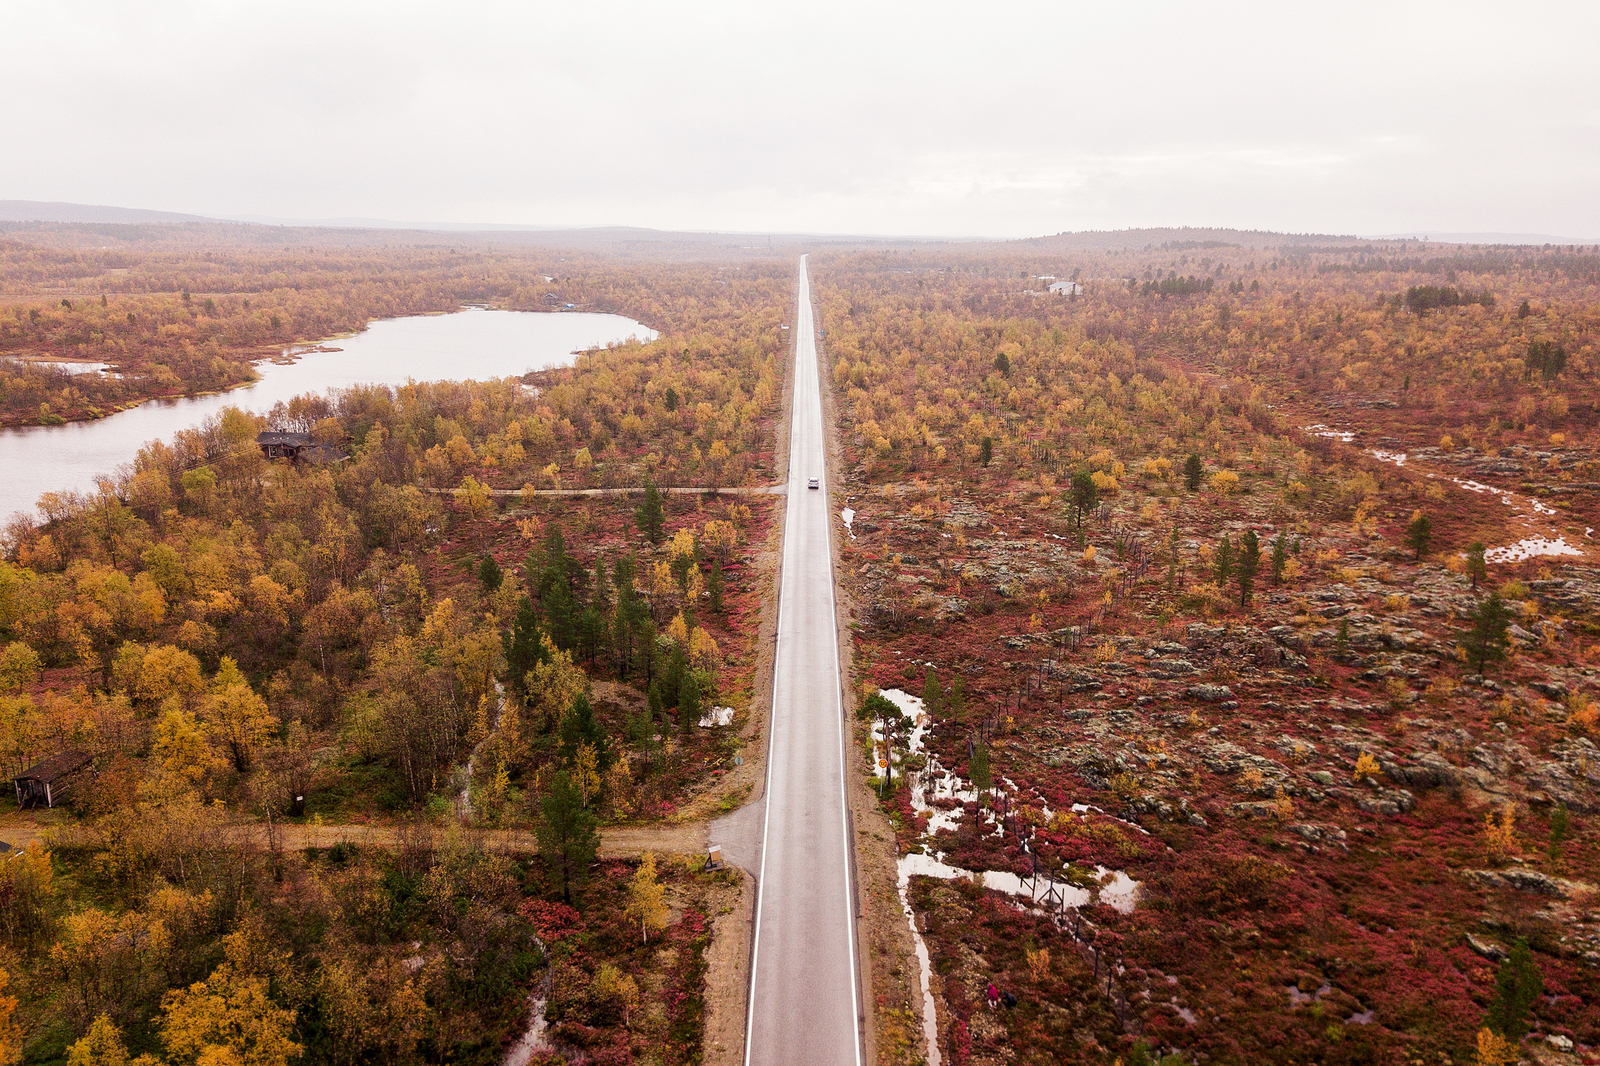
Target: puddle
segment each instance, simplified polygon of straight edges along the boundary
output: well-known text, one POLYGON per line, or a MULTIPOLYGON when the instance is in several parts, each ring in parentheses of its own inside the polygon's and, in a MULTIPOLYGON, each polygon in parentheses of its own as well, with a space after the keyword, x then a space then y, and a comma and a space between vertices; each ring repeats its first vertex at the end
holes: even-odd
MULTIPOLYGON (((1465 479, 1423 469, 1419 471, 1428 479, 1448 481, 1466 491, 1479 495, 1488 494, 1516 512, 1515 518, 1526 527, 1538 527, 1544 524, 1541 519, 1555 517, 1559 512, 1554 508, 1533 497, 1525 496, 1471 479, 1465 479)), ((1559 529, 1551 528, 1546 535, 1531 535, 1513 543, 1489 549, 1485 554, 1485 561, 1492 563, 1518 562, 1537 557, 1568 556, 1582 557, 1586 553, 1568 543, 1559 529)), ((1408 453, 1381 449, 1364 449, 1366 454, 1380 461, 1404 468, 1408 461, 1408 453)), ((1322 423, 1301 427, 1317 436, 1338 439, 1346 443, 1352 442, 1356 434, 1352 431, 1333 430, 1322 423)), ((1585 538, 1590 537, 1593 529, 1585 529, 1585 538)))
MULTIPOLYGON (((1059 879, 1053 882, 1046 878, 1024 878, 1006 871, 987 871, 977 874, 944 861, 942 853, 911 852, 897 859, 897 883, 900 900, 912 934, 922 990, 922 1020, 930 1066, 940 1066, 936 1008, 932 991, 931 959, 908 896, 911 876, 924 876, 950 880, 977 878, 987 888, 1025 899, 1034 904, 1042 903, 1053 889, 1052 908, 1077 909, 1098 901, 1126 914, 1136 909, 1141 885, 1122 871, 1095 866, 1098 885, 1090 890, 1059 879)), ((898 689, 878 691, 914 723, 907 742, 907 754, 927 756, 925 770, 909 772, 912 809, 929 817, 921 843, 930 848, 939 831, 954 828, 966 812, 959 806, 950 811, 934 805, 940 801, 977 802, 978 792, 956 774, 942 768, 925 749, 925 737, 932 723, 922 699, 898 689)), ((882 720, 871 726, 875 746, 883 744, 882 720)), ((1076 802, 1070 810, 1080 816, 1099 808, 1076 802)), ((1015 793, 1015 785, 1003 777, 997 792, 1015 793)), ((996 833, 1005 830, 987 809, 979 815, 996 824, 996 833)), ((1057 914, 1035 907, 1033 912, 1045 917, 1057 914)), ((904 757, 898 752, 889 756, 898 765, 904 757)), ((1052 816, 1047 808, 1043 812, 1047 820, 1052 816)))
POLYGON ((1583 556, 1585 553, 1567 543, 1564 537, 1559 537, 1554 540, 1541 537, 1532 537, 1517 542, 1513 544, 1488 550, 1484 554, 1485 561, 1492 563, 1517 562, 1536 557, 1557 556, 1583 556))

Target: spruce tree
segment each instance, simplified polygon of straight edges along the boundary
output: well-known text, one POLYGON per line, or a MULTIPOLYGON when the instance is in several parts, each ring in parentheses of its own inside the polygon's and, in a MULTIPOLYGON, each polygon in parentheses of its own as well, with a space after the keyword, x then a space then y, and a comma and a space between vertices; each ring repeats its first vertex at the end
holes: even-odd
POLYGON ((1203 462, 1198 454, 1190 453, 1185 460, 1183 471, 1186 486, 1190 492, 1198 491, 1203 473, 1203 462))

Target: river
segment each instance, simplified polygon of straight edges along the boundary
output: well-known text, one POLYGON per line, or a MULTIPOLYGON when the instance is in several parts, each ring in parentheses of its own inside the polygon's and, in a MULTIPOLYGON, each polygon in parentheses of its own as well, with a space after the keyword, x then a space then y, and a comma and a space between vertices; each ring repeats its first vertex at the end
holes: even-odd
POLYGON ((337 352, 308 352, 291 363, 259 362, 260 380, 249 386, 199 398, 153 400, 101 420, 0 430, 0 519, 32 509, 45 491, 92 490, 95 476, 109 473, 134 458, 140 446, 153 439, 167 439, 230 406, 263 413, 294 396, 365 383, 396 385, 417 381, 501 378, 573 362, 576 352, 634 337, 646 342, 657 336, 651 329, 622 316, 582 312, 516 312, 470 308, 457 313, 374 321, 364 332, 322 342, 337 352))

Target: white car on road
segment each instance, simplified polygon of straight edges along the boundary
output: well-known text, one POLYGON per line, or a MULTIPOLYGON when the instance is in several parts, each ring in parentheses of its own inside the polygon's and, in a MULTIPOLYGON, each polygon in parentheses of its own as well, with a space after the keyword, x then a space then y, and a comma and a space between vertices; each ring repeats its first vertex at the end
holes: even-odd
POLYGON ((810 478, 808 481, 808 489, 820 489, 819 479, 817 478, 810 478))

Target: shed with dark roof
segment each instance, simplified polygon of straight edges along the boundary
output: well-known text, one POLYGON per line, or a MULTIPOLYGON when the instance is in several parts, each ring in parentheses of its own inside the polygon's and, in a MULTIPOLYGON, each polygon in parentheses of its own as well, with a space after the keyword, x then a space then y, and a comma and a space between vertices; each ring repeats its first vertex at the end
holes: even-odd
POLYGON ((93 756, 88 752, 76 749, 69 749, 53 755, 13 778, 19 808, 52 807, 63 799, 76 778, 81 774, 92 769, 93 756))

